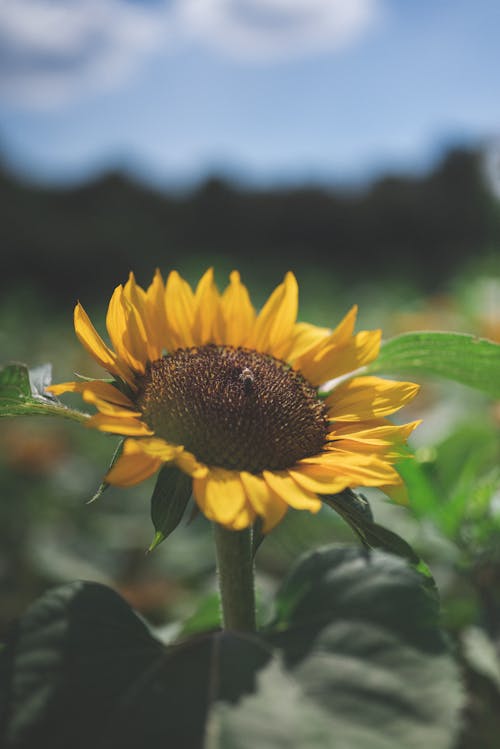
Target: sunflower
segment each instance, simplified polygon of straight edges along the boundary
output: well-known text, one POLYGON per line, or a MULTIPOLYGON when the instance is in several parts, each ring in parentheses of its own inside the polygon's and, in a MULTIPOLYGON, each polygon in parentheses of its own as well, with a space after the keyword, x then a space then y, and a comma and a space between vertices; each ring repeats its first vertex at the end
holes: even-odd
POLYGON ((109 303, 106 324, 112 348, 102 340, 79 302, 73 316, 79 342, 114 379, 68 382, 49 387, 53 395, 76 391, 99 411, 87 420, 88 426, 125 437, 121 455, 104 478, 107 483, 127 487, 146 480, 168 462, 192 477, 193 496, 206 517, 229 529, 244 529, 260 515, 265 533, 281 520, 289 507, 316 512, 321 508, 321 496, 358 486, 398 487, 402 480, 393 465, 417 422, 396 426, 386 419, 416 395, 418 385, 370 376, 347 376, 378 357, 381 330, 354 332, 357 308, 353 307, 333 331, 297 321, 298 285, 290 271, 257 313, 237 271, 231 272, 229 286, 220 294, 211 269, 205 273, 194 290, 175 270, 170 273, 165 284, 158 269, 150 286, 144 291, 131 273, 127 283, 116 288, 109 303), (325 392, 318 389, 334 379, 338 384, 325 392))

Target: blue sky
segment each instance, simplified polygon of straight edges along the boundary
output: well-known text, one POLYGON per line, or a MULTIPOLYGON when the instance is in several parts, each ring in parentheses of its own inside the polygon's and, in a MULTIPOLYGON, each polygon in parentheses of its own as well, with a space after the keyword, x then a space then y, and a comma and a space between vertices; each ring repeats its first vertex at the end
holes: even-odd
POLYGON ((142 179, 166 185, 185 184, 215 169, 264 184, 305 179, 356 181, 386 170, 425 170, 449 143, 474 143, 498 136, 500 129, 500 2, 494 0, 209 0, 2 0, 0 14, 0 148, 7 161, 26 174, 49 181, 78 180, 93 172, 120 165, 138 173, 142 179))

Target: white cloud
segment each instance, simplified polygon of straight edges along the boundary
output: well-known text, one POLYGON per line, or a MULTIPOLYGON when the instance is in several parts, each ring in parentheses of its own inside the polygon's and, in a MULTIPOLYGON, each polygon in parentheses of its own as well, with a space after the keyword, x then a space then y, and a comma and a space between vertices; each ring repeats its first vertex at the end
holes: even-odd
POLYGON ((8 98, 38 107, 50 107, 68 98, 80 95, 87 90, 110 88, 127 76, 142 58, 168 39, 170 30, 164 6, 143 6, 119 0, 0 0, 0 92, 8 98))
POLYGON ((214 48, 224 55, 250 63, 284 60, 323 50, 337 50, 356 41, 378 18, 381 0, 156 0, 152 2, 125 0, 0 0, 0 95, 29 107, 54 107, 70 98, 77 98, 86 92, 114 87, 124 80, 149 56, 159 50, 170 50, 194 43, 214 48))
POLYGON ((255 61, 268 61, 286 59, 323 50, 336 50, 354 42, 375 23, 379 16, 380 0, 181 0, 180 13, 184 27, 187 32, 235 57, 255 61))

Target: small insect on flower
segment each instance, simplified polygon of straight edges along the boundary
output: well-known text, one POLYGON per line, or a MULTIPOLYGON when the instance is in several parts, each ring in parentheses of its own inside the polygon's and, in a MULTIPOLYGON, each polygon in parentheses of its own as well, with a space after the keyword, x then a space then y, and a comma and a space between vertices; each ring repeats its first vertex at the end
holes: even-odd
POLYGON ((254 375, 251 369, 245 367, 239 376, 239 380, 242 382, 245 393, 249 394, 252 390, 252 388, 254 381, 254 375))
POLYGON ((278 524, 289 508, 319 512, 322 496, 359 486, 395 487, 402 483, 394 464, 401 458, 402 446, 418 422, 395 426, 388 418, 415 395, 419 386, 360 374, 359 370, 378 356, 381 330, 354 332, 357 310, 354 306, 333 330, 298 321, 298 284, 290 272, 257 312, 237 271, 231 273, 229 286, 221 293, 210 269, 194 289, 174 270, 165 282, 158 270, 147 290, 140 287, 131 273, 127 284, 116 288, 110 300, 106 322, 112 348, 102 340, 80 304, 75 309, 75 331, 82 344, 114 379, 64 383, 48 388, 55 396, 65 392, 80 392, 86 402, 94 405, 99 412, 86 421, 87 426, 126 437, 122 452, 105 477, 106 483, 129 487, 149 478, 168 462, 191 477, 194 498, 207 518, 233 530, 245 529, 261 516, 265 533, 278 524), (318 390, 334 378, 338 384, 327 393, 318 390))

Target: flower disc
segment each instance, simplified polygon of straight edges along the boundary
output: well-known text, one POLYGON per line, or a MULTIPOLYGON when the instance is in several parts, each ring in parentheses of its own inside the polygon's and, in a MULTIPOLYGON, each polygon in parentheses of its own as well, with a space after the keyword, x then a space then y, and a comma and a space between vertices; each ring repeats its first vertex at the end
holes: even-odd
POLYGON ((142 380, 137 400, 144 418, 155 434, 171 443, 183 445, 203 463, 228 469, 256 473, 266 470, 279 470, 291 467, 300 459, 317 454, 324 448, 328 427, 327 410, 314 389, 302 376, 280 360, 251 350, 226 346, 207 345, 179 350, 152 363, 142 380))

